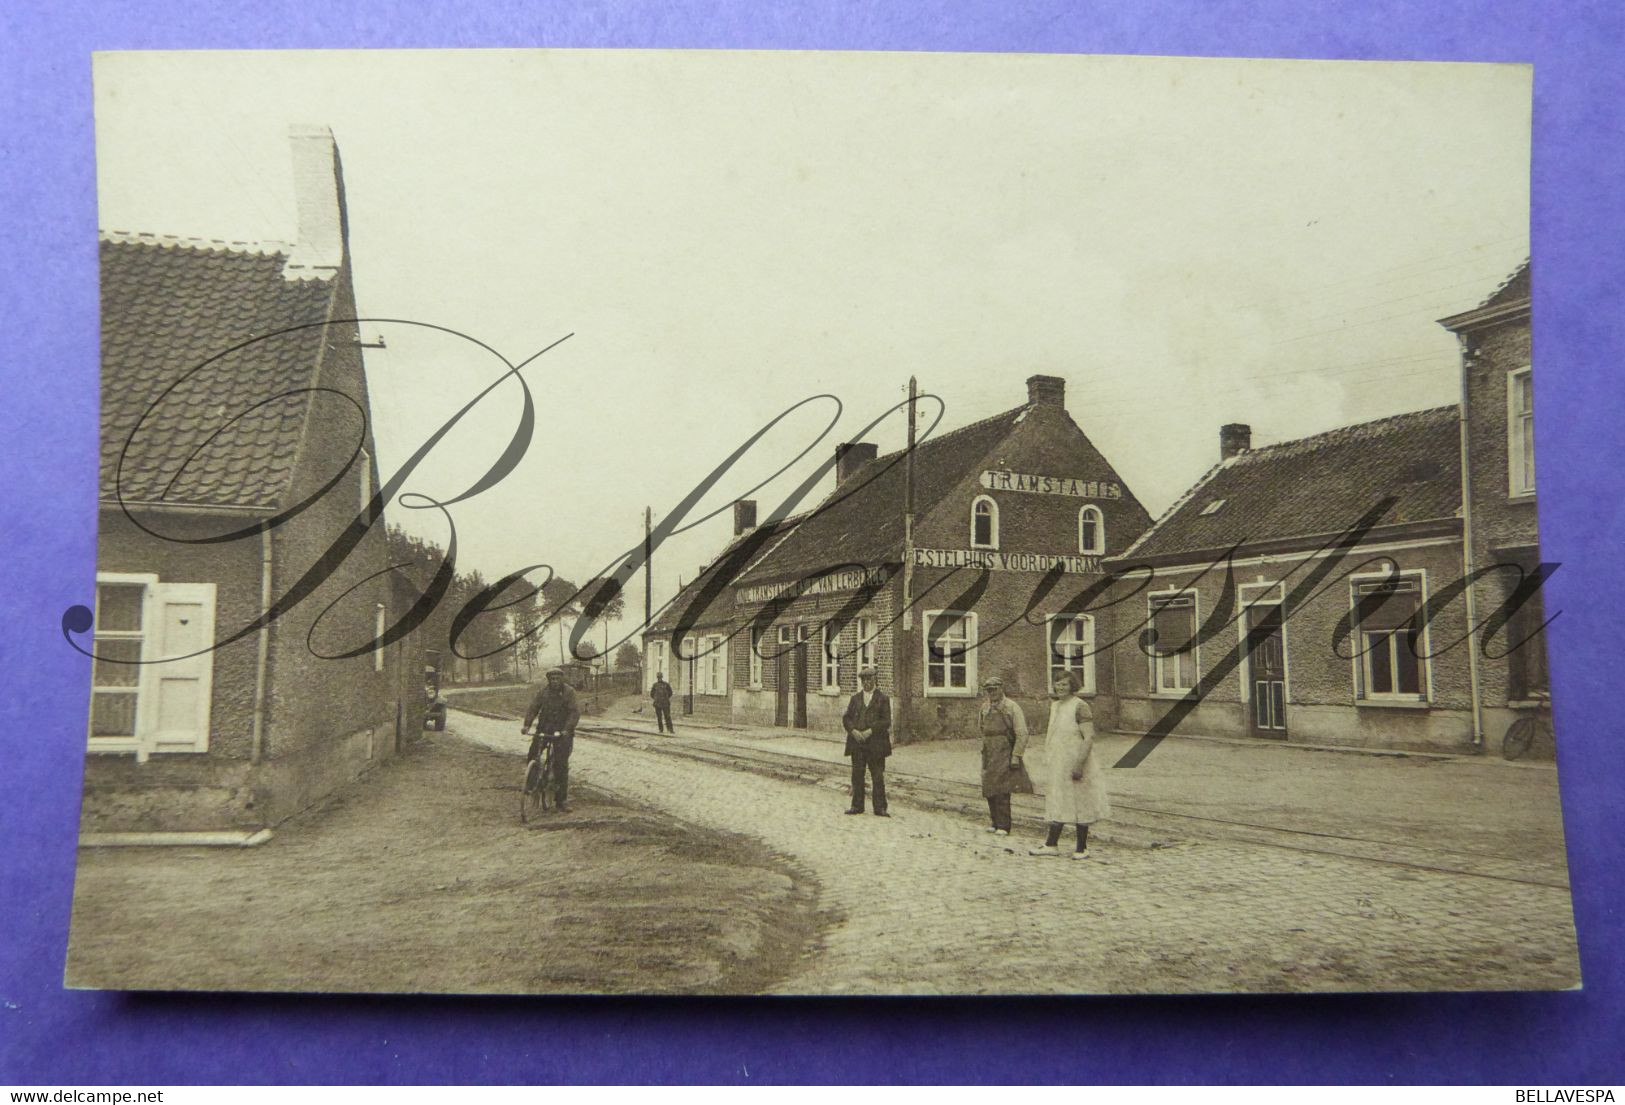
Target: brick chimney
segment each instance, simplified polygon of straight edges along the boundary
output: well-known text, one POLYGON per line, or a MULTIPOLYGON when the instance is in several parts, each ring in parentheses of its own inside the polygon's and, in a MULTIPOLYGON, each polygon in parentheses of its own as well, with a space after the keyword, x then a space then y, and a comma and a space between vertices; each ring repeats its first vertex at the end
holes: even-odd
POLYGON ((297 216, 297 235, 282 274, 289 279, 324 279, 336 273, 343 262, 346 249, 347 229, 342 174, 338 152, 332 133, 326 126, 293 125, 289 132, 297 216))
POLYGON ((835 448, 837 486, 846 482, 848 478, 866 463, 878 458, 878 445, 869 443, 840 443, 835 448))
POLYGON ((1035 375, 1028 378, 1026 382, 1028 393, 1029 406, 1052 406, 1064 409, 1066 382, 1062 377, 1043 375, 1035 375))
POLYGON ((1235 423, 1223 425, 1220 430, 1220 446, 1221 460, 1225 460, 1250 450, 1251 428, 1246 424, 1235 423))
POLYGON ((736 537, 757 527, 757 502, 753 500, 738 500, 733 503, 733 532, 736 537))

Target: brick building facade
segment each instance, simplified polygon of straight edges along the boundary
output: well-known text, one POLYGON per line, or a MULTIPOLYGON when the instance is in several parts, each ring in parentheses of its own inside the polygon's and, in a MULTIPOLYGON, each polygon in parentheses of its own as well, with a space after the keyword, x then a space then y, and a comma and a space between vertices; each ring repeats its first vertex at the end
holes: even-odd
POLYGON ((382 572, 388 563, 382 524, 373 524, 310 595, 261 627, 261 613, 304 578, 358 519, 381 509, 367 413, 370 409, 347 252, 342 177, 331 133, 301 127, 292 135, 301 240, 292 248, 109 233, 101 243, 102 363, 101 496, 92 691, 82 823, 87 830, 246 830, 271 825, 324 797, 422 730, 422 644, 418 634, 344 658, 334 655, 367 645, 417 598, 382 572))
POLYGON ((873 445, 843 444, 834 462, 836 486, 825 500, 804 515, 757 527, 753 503, 736 504, 735 539, 654 623, 645 638, 646 671, 673 671, 675 692, 701 717, 837 733, 860 667, 872 665, 898 711, 897 730, 908 740, 971 732, 982 680, 996 673, 1012 697, 1039 710, 1054 669, 1078 669, 1087 693, 1110 704, 1112 671, 1094 655, 1095 616, 1065 613, 1074 597, 1100 583, 1103 558, 1127 547, 1149 523, 1149 515, 1066 411, 1064 380, 1036 375, 1027 381, 1027 403, 981 421, 925 440, 916 448, 912 578, 904 570, 907 466, 902 452, 881 457, 873 445))
POLYGON ((1120 607, 1120 638, 1114 648, 1121 730, 1147 733, 1176 703, 1196 693, 1201 699, 1176 731, 1350 746, 1452 750, 1472 746, 1467 649, 1443 647, 1467 634, 1463 601, 1452 602, 1425 616, 1430 598, 1462 577, 1458 416, 1453 406, 1376 420, 1253 451, 1247 426, 1231 425, 1221 431, 1219 463, 1113 565, 1141 593, 1120 607), (1370 522, 1363 535, 1340 544, 1365 518, 1370 522), (1155 631, 1155 640, 1137 639, 1145 627, 1155 631))
MULTIPOLYGON (((1536 500, 1530 265, 1526 262, 1478 308, 1441 320, 1442 325, 1457 335, 1462 347, 1462 394, 1466 415, 1464 487, 1475 615, 1480 624, 1493 617, 1541 563, 1536 500)), ((1483 734, 1490 744, 1497 742, 1508 726, 1531 707, 1549 703, 1544 604, 1537 589, 1480 650, 1478 661, 1483 734)), ((1550 747, 1534 751, 1551 756, 1550 747)))

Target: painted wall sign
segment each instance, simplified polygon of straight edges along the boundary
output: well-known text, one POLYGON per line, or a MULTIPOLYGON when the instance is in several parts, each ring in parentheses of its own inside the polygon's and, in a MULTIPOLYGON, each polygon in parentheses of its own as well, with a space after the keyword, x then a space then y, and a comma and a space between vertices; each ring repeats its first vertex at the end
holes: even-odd
POLYGON ((1007 553, 990 550, 962 549, 937 549, 915 548, 915 567, 954 568, 965 567, 1004 571, 1047 572, 1058 563, 1063 564, 1065 573, 1098 573, 1100 569, 1100 556, 1046 554, 1042 553, 1007 553))
POLYGON ((1122 486, 1116 482, 1087 480, 1070 477, 1050 476, 1001 470, 985 470, 980 475, 981 486, 989 490, 1050 494, 1083 499, 1121 499, 1122 486))
POLYGON ((736 598, 739 603, 751 605, 771 601, 794 590, 796 597, 858 590, 870 582, 881 582, 888 575, 884 569, 867 569, 853 568, 819 576, 815 578, 782 581, 777 583, 743 586, 736 589, 736 598))

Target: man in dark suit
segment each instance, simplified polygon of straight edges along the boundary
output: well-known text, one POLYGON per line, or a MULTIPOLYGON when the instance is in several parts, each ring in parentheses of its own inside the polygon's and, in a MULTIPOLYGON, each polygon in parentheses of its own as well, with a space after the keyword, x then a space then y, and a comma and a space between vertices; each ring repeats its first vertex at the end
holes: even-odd
POLYGON ((852 761, 851 789, 852 803, 846 814, 863 814, 865 802, 865 770, 872 780, 874 812, 876 816, 889 817, 884 781, 885 760, 890 753, 891 707, 889 698, 876 688, 876 676, 873 668, 864 668, 859 674, 861 690, 852 697, 842 721, 847 733, 845 753, 852 761))
POLYGON ((673 695, 673 687, 664 679, 663 672, 657 672, 657 677, 651 687, 651 697, 657 721, 657 732, 674 733, 671 716, 671 703, 673 695))

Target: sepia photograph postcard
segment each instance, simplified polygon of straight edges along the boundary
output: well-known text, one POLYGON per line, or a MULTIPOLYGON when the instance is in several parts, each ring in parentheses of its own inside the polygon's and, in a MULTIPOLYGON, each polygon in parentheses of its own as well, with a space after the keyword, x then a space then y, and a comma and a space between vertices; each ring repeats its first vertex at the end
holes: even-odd
POLYGON ((95 599, 62 619, 89 688, 67 985, 82 989, 500 994, 1106 994, 1562 990, 1581 985, 1557 774, 1549 638, 1562 633, 1539 535, 1530 229, 1531 68, 1523 65, 1012 54, 430 50, 100 53, 93 63, 102 357, 95 599))

